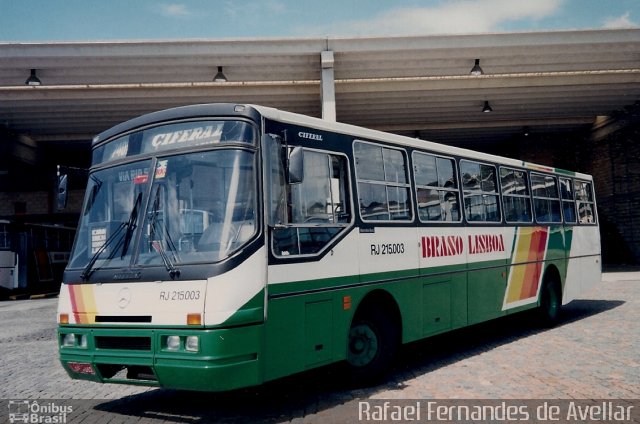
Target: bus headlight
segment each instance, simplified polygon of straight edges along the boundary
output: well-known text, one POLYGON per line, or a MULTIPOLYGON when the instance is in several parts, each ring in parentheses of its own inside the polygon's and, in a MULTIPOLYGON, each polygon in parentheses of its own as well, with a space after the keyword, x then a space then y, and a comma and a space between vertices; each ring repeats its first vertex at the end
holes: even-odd
POLYGON ((65 347, 74 347, 75 345, 75 334, 71 333, 68 333, 63 336, 62 342, 62 346, 65 347))
POLYGON ((166 340, 166 348, 169 350, 175 351, 179 350, 180 346, 180 337, 178 336, 168 336, 166 340))
POLYGON ((75 347, 85 349, 88 347, 88 336, 85 334, 80 334, 68 333, 63 335, 62 340, 62 347, 75 347))
POLYGON ((189 336, 186 338, 185 349, 188 351, 194 352, 198 352, 199 350, 199 337, 197 336, 189 336))
POLYGON ((85 349, 88 347, 88 339, 86 334, 81 334, 83 335, 78 335, 79 340, 78 341, 78 347, 85 349))

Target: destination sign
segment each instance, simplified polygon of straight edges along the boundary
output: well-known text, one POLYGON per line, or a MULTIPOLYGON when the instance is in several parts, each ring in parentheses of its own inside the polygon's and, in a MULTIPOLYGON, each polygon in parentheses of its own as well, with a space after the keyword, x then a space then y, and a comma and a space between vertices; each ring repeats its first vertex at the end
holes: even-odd
POLYGON ((132 133, 114 140, 94 150, 93 160, 94 164, 107 162, 141 154, 148 154, 181 148, 188 148, 225 143, 246 143, 253 144, 255 140, 255 132, 252 125, 246 122, 225 120, 211 121, 193 121, 159 126, 132 133))
POLYGON ((143 153, 179 147, 189 147, 202 145, 219 143, 222 135, 224 122, 218 122, 187 128, 173 130, 172 126, 160 128, 162 132, 149 131, 145 136, 143 140, 143 153))

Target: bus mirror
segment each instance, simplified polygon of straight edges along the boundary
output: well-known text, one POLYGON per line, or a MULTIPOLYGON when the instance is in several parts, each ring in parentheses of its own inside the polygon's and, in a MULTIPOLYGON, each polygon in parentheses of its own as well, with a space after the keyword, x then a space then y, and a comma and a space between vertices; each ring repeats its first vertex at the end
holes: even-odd
POLYGON ((302 147, 296 146, 290 151, 288 161, 287 183, 292 184, 302 183, 304 175, 304 152, 302 147))
POLYGON ((57 205, 57 209, 60 210, 65 209, 67 204, 67 183, 68 179, 66 174, 62 174, 58 176, 56 195, 57 205))

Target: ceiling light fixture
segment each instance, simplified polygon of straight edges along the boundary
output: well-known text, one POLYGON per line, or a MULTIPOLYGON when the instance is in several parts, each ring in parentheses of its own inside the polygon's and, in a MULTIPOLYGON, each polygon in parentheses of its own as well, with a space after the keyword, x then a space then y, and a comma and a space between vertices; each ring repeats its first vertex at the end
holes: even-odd
POLYGON ((213 79, 214 82, 226 82, 228 81, 226 77, 223 73, 223 67, 221 66, 219 66, 217 67, 218 71, 213 79))
POLYGON ((485 74, 480 66, 480 59, 475 59, 475 63, 470 72, 471 75, 475 76, 479 76, 485 74))
POLYGON ((39 86, 42 84, 40 79, 37 77, 36 73, 36 69, 31 69, 30 72, 30 76, 26 79, 25 84, 25 85, 32 86, 39 86))
POLYGON ((485 101, 484 104, 482 111, 484 113, 488 113, 493 111, 493 110, 488 101, 485 101))

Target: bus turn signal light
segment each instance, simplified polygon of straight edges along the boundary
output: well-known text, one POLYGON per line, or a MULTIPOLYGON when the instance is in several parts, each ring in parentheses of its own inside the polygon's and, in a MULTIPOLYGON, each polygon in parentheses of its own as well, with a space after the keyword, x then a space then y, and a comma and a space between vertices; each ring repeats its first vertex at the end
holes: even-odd
POLYGON ((69 315, 65 313, 61 313, 60 315, 59 313, 59 323, 62 324, 69 324, 69 315))
POLYGON ((344 296, 343 299, 343 310, 350 310, 352 305, 351 300, 351 296, 344 296))
POLYGON ((201 314, 197 313, 192 313, 187 315, 187 325, 201 325, 202 323, 202 319, 201 314))

